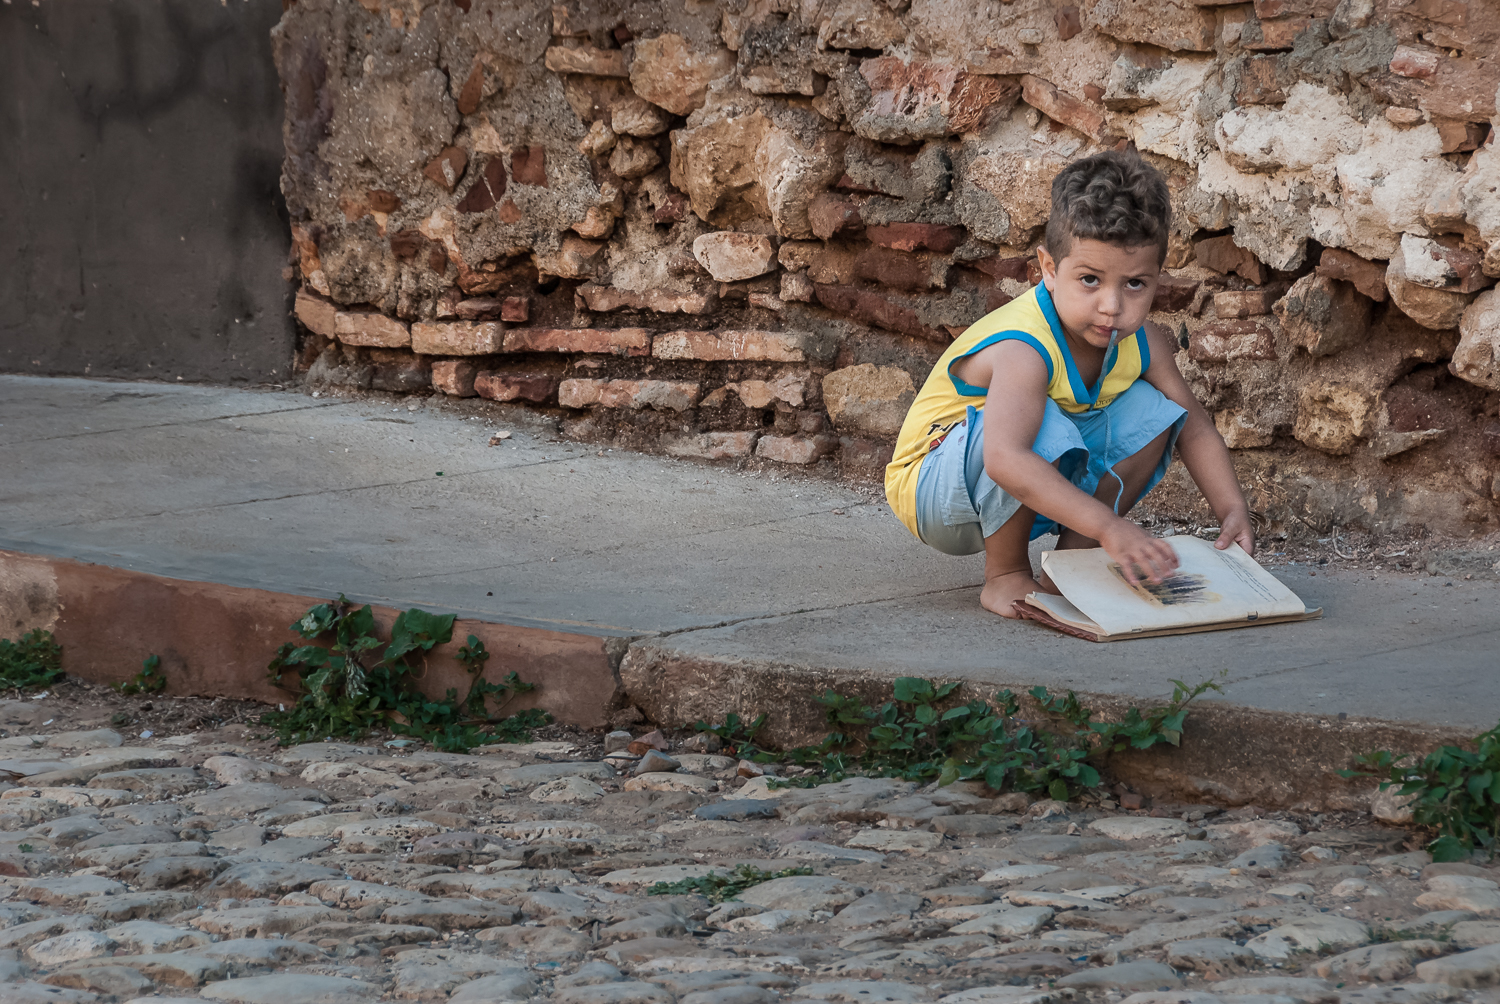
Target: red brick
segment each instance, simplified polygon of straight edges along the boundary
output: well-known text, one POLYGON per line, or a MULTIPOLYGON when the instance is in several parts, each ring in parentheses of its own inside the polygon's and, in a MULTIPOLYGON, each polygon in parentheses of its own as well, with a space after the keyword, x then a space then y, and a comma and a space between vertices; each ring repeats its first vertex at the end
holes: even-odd
POLYGON ((487 162, 480 177, 476 179, 456 207, 459 212, 472 214, 485 211, 494 207, 506 191, 506 176, 503 161, 499 156, 493 156, 487 162))
POLYGON ((942 287, 946 282, 949 264, 945 259, 936 259, 927 255, 902 252, 879 246, 871 246, 860 251, 853 261, 855 277, 896 289, 919 291, 942 287))
POLYGON ((1396 48, 1389 65, 1390 71, 1400 76, 1411 78, 1426 79, 1436 75, 1442 54, 1439 50, 1401 45, 1396 48))
POLYGON ((462 299, 453 305, 452 313, 462 320, 471 321, 500 319, 503 301, 500 297, 486 296, 478 296, 462 299))
POLYGON ((638 410, 648 407, 679 412, 690 409, 697 401, 699 390, 698 383, 680 381, 609 379, 565 379, 560 383, 558 400, 561 406, 575 409, 592 406, 638 410))
POLYGON ((838 439, 830 435, 816 435, 811 437, 766 435, 760 438, 756 447, 756 456, 776 462, 800 465, 807 465, 832 452, 838 445, 838 439))
POLYGON ((368 350, 371 363, 370 389, 398 393, 411 393, 431 389, 431 361, 424 357, 415 356, 404 349, 372 348, 368 350))
POLYGON ((1338 0, 1256 0, 1254 7, 1256 17, 1265 20, 1280 18, 1306 17, 1315 18, 1328 18, 1334 13, 1338 0))
POLYGON ((1257 289, 1255 290, 1225 291, 1214 294, 1213 300, 1216 317, 1221 320, 1228 319, 1239 319, 1269 315, 1276 296, 1271 289, 1257 289))
POLYGON ((1314 23, 1312 18, 1296 18, 1285 20, 1267 20, 1257 22, 1261 36, 1258 40, 1250 37, 1251 31, 1250 25, 1246 25, 1241 41, 1243 47, 1252 51, 1263 52, 1289 50, 1293 48, 1296 37, 1314 23))
POLYGON ((411 344, 411 335, 406 323, 376 312, 354 311, 339 311, 335 317, 335 337, 344 344, 359 346, 390 348, 404 348, 411 344))
POLYGON ((1385 279, 1386 267, 1364 259, 1348 251, 1337 248, 1324 248, 1316 272, 1323 277, 1350 282, 1362 294, 1378 302, 1382 302, 1388 297, 1385 279))
POLYGON ((449 396, 465 398, 475 396, 475 381, 479 371, 478 365, 468 360, 437 360, 432 363, 431 376, 432 387, 449 396))
POLYGON ((1034 259, 1030 256, 1005 257, 993 256, 972 262, 971 266, 996 279, 1008 278, 1018 282, 1029 282, 1028 266, 1034 259))
POLYGON ((516 328, 505 332, 504 347, 505 352, 551 352, 640 356, 649 354, 651 346, 650 332, 641 328, 601 329, 566 329, 516 328))
POLYGON ((1072 128, 1097 141, 1102 138, 1105 120, 1101 110, 1085 101, 1061 91, 1049 81, 1030 74, 1022 75, 1022 96, 1024 101, 1054 120, 1072 128))
POLYGON ((423 170, 424 175, 446 190, 451 192, 462 178, 467 164, 467 154, 461 147, 449 146, 440 152, 423 170))
POLYGON ((1271 330, 1254 320, 1219 320, 1205 325, 1190 334, 1189 357, 1200 363, 1221 363, 1238 359, 1273 360, 1277 358, 1275 340, 1271 330))
POLYGON ((471 115, 478 109, 483 96, 484 70, 483 64, 476 60, 470 73, 461 89, 456 102, 457 109, 461 115, 471 115))
POLYGON ((708 361, 753 360, 758 361, 806 362, 803 336, 795 332, 777 332, 750 330, 726 330, 722 331, 676 331, 657 334, 652 354, 659 359, 690 359, 708 361))
POLYGON ((501 351, 504 334, 501 324, 494 322, 453 321, 449 322, 416 322, 411 327, 411 348, 418 353, 432 355, 453 355, 464 356, 493 354, 501 351))
POLYGON ((542 146, 531 146, 523 149, 518 148, 512 153, 511 178, 517 185, 547 187, 546 162, 546 149, 542 146))
POLYGON ((367 203, 372 211, 389 214, 398 211, 402 204, 401 199, 392 192, 380 189, 366 191, 367 203))
POLYGON ((1067 41, 1081 32, 1082 28, 1080 9, 1076 6, 1059 6, 1054 13, 1054 21, 1060 40, 1067 41))
POLYGON ((1238 246, 1231 235, 1204 239, 1194 244, 1195 259, 1201 266, 1223 274, 1236 273, 1259 286, 1269 279, 1269 270, 1251 252, 1238 246))
POLYGON ((946 346, 952 340, 947 333, 923 324, 914 310, 894 302, 875 291, 840 285, 814 284, 816 298, 823 306, 859 321, 915 337, 923 338, 946 346))
POLYGON ((1164 273, 1159 277, 1158 284, 1151 308, 1152 312, 1175 312, 1187 309, 1192 303, 1201 284, 1199 281, 1164 273))
POLYGON ((297 318, 310 332, 329 338, 336 337, 336 316, 339 308, 327 299, 305 289, 299 289, 296 295, 294 311, 297 318))
POLYGON ((808 215, 811 230, 819 239, 827 240, 840 233, 858 230, 862 225, 857 205, 852 200, 827 192, 816 194, 809 204, 808 215))
POLYGON ((923 223, 893 223, 884 225, 869 227, 865 235, 876 244, 906 252, 925 250, 943 254, 953 251, 963 243, 968 233, 964 227, 923 223))
POLYGON ((550 47, 546 50, 544 60, 546 68, 552 72, 612 77, 628 77, 628 66, 624 50, 604 50, 586 46, 576 48, 550 47))
POLYGON ((1242 72, 1240 81, 1235 90, 1235 102, 1241 106, 1285 103, 1286 95, 1280 81, 1278 56, 1254 56, 1241 63, 1242 72))
POLYGON ((511 296, 504 299, 501 304, 500 311, 501 320, 511 323, 525 323, 529 318, 529 298, 522 296, 511 296))
POLYGON ((558 376, 542 373, 518 373, 491 370, 480 373, 474 381, 474 389, 479 396, 489 400, 500 401, 526 400, 538 403, 546 403, 558 390, 560 382, 558 376))

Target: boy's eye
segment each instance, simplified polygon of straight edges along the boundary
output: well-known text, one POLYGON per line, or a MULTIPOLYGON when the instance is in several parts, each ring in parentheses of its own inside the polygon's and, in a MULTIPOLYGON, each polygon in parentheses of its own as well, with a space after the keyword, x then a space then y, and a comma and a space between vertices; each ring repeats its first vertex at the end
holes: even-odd
POLYGON ((1127 288, 1128 288, 1134 291, 1144 288, 1144 282, 1139 279, 1131 279, 1127 281, 1127 288))
POLYGON ((1097 287, 1099 283, 1098 277, 1093 275, 1085 275, 1080 278, 1080 282, 1087 287, 1092 288, 1097 287))

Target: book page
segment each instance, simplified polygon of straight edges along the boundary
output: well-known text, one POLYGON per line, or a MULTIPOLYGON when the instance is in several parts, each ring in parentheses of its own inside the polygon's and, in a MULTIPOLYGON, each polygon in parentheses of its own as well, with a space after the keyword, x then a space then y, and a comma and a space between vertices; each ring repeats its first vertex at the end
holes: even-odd
POLYGON ((1042 557, 1043 568, 1068 600, 1109 635, 1192 625, 1300 614, 1306 609, 1301 599, 1236 546, 1220 551, 1209 542, 1193 536, 1167 538, 1181 563, 1175 573, 1161 584, 1128 585, 1118 566, 1102 548, 1046 552, 1042 557))
POLYGON ((1098 632, 1100 627, 1063 596, 1041 592, 1034 592, 1027 595, 1026 602, 1051 616, 1057 621, 1085 631, 1098 632))

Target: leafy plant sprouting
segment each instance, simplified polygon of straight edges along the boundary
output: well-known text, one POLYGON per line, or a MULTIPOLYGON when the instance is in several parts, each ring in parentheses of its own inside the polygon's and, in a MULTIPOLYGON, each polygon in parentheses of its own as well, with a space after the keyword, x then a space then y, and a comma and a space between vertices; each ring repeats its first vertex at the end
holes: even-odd
POLYGON ((742 864, 727 874, 715 872, 703 877, 684 879, 673 882, 657 882, 646 890, 647 896, 702 894, 715 904, 735 898, 747 888, 773 879, 812 874, 812 867, 791 867, 770 873, 752 865, 742 864))
POLYGON ((1020 701, 1009 689, 998 692, 990 702, 977 699, 954 705, 948 700, 961 685, 907 677, 894 680, 892 698, 875 708, 829 689, 818 701, 832 730, 820 745, 787 751, 792 761, 817 768, 816 775, 769 782, 776 787, 804 787, 839 780, 853 773, 946 783, 979 778, 994 790, 1043 791, 1060 801, 1101 783, 1098 765, 1113 753, 1129 748, 1146 749, 1161 743, 1179 745, 1189 703, 1206 691, 1222 689, 1210 680, 1191 687, 1175 679, 1173 696, 1166 706, 1147 709, 1129 708, 1120 722, 1097 721, 1072 691, 1057 697, 1041 686, 1028 692, 1051 721, 1066 723, 1067 728, 1033 727, 1040 724, 1019 720, 1020 701))
POLYGON ((1355 761, 1366 769, 1339 771, 1340 777, 1381 777, 1380 791, 1399 785, 1397 795, 1413 797, 1409 804, 1414 823, 1437 830, 1438 835, 1427 847, 1435 862, 1466 861, 1475 849, 1483 849, 1492 859, 1500 849, 1500 723, 1494 728, 1475 737, 1473 751, 1445 745, 1419 759, 1414 754, 1379 751, 1356 756, 1355 761))
POLYGON ((143 660, 142 668, 131 679, 111 685, 117 692, 127 696, 145 693, 153 694, 161 692, 167 684, 165 675, 160 668, 160 656, 153 654, 143 660))
POLYGON ((25 689, 47 686, 63 675, 61 665, 62 648, 55 640, 51 632, 40 629, 34 629, 15 641, 0 639, 0 688, 18 688, 25 689))
POLYGON ((472 678, 464 699, 451 687, 443 700, 431 700, 416 689, 414 671, 423 665, 427 653, 451 640, 455 615, 436 615, 417 609, 407 610, 396 617, 388 643, 377 637, 372 607, 355 608, 342 594, 337 601, 314 606, 292 628, 308 641, 324 641, 326 645, 285 643, 267 668, 272 684, 301 696, 288 710, 263 714, 261 722, 272 727, 283 745, 331 737, 362 737, 378 725, 428 741, 442 750, 461 751, 486 743, 529 740, 530 730, 552 720, 546 712, 532 708, 507 717, 497 713, 515 694, 535 689, 512 671, 501 684, 489 683, 482 675, 489 654, 479 639, 471 634, 456 654, 472 678))

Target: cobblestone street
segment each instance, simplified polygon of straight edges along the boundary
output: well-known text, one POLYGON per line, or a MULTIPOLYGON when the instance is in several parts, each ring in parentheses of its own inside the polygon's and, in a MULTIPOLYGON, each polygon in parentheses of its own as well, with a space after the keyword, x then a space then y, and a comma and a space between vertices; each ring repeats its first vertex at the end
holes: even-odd
POLYGON ((1094 807, 862 777, 806 789, 741 777, 737 761, 637 731, 633 755, 624 735, 482 748, 471 755, 329 742, 278 749, 242 723, 194 734, 128 738, 104 728, 62 733, 47 699, 0 702, 2 768, 13 778, 1 796, 0 1002, 11 1003, 198 999, 255 1004, 357 1004, 374 1000, 553 1001, 557 1004, 908 1004, 1029 1004, 1088 998, 1133 1004, 1386 1004, 1494 1000, 1500 977, 1500 869, 1430 862, 1405 831, 1357 813, 1315 815, 1175 804, 1124 812, 1107 796, 1094 807), (764 872, 807 871, 759 882, 719 904, 702 895, 651 895, 653 884, 730 872, 744 864, 764 872))

